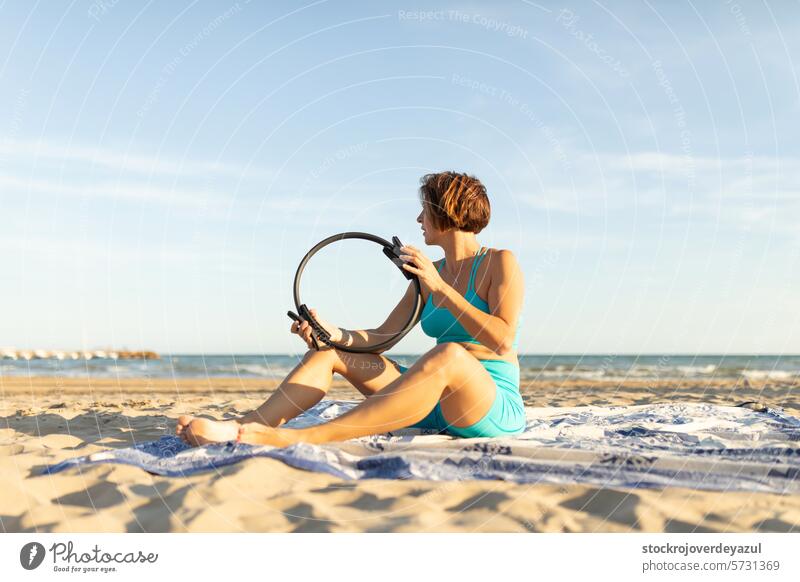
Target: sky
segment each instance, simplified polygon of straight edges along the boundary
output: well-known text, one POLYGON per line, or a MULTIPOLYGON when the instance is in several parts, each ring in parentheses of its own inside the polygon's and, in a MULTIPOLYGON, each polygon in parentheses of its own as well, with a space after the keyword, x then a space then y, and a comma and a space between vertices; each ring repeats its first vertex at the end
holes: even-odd
MULTIPOLYGON (((49 2, 12 0, 0 3, 0 246, 2 256, 0 347, 24 349, 151 349, 164 353, 299 353, 306 345, 288 330, 296 264, 315 243, 339 231, 364 231, 416 245, 434 260, 443 256, 440 247, 425 247, 417 222, 419 178, 429 172, 456 170, 478 177, 487 187, 492 207, 491 223, 477 238, 482 245, 513 250, 526 280, 519 353, 800 353, 800 142, 796 139, 800 114, 800 5, 796 2, 403 2, 151 2, 112 0, 49 2)), ((371 243, 350 241, 326 248, 309 265, 302 287, 302 299, 330 321, 352 329, 378 326, 403 294, 407 282, 371 243)), ((435 344, 416 327, 391 353, 422 353, 435 344)))

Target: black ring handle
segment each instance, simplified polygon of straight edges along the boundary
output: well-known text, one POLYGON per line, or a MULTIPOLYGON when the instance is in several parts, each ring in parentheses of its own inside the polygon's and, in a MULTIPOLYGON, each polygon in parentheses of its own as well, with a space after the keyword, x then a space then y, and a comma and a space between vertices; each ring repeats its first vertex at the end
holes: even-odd
POLYGON ((302 319, 308 321, 316 335, 312 334, 315 349, 320 350, 317 339, 328 346, 352 353, 371 353, 390 346, 400 340, 412 329, 416 322, 422 306, 420 285, 417 275, 403 268, 404 261, 400 257, 402 244, 397 236, 393 236, 391 242, 372 234, 360 232, 344 232, 327 238, 316 244, 302 259, 297 269, 294 280, 293 291, 294 302, 299 315, 291 311, 286 312, 288 316, 298 322, 302 319), (356 347, 348 346, 332 341, 329 334, 321 326, 311 314, 307 307, 300 299, 300 280, 306 265, 312 256, 327 245, 346 239, 362 239, 377 243, 383 247, 382 251, 400 270, 407 279, 413 281, 416 289, 415 304, 409 319, 401 330, 388 339, 373 346, 356 347))

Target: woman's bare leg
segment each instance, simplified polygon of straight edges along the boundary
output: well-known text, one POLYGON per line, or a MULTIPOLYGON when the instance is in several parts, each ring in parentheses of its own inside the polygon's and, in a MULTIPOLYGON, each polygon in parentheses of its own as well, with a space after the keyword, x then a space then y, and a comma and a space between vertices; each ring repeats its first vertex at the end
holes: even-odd
MULTIPOLYGON (((347 379, 355 388, 368 397, 378 392, 400 376, 399 370, 384 356, 369 353, 359 354, 345 352, 336 349, 310 350, 305 354, 302 361, 289 373, 269 399, 258 408, 235 420, 222 422, 198 418, 186 415, 179 417, 175 434, 187 440, 186 427, 195 422, 193 433, 203 434, 206 442, 235 440, 240 424, 257 423, 276 428, 312 407, 325 397, 331 385, 333 373, 338 373, 347 379)), ((204 444, 204 442, 195 442, 191 444, 204 444)))
POLYGON ((239 423, 257 422, 268 426, 277 427, 312 407, 322 400, 332 384, 332 377, 336 359, 334 350, 313 351, 306 352, 301 361, 285 378, 265 402, 256 409, 235 420, 239 423))
POLYGON ((335 348, 319 351, 311 350, 305 354, 302 362, 292 370, 266 402, 257 409, 236 420, 241 424, 255 422, 273 427, 279 426, 312 407, 322 400, 331 386, 333 373, 338 373, 344 377, 365 396, 371 396, 400 376, 400 372, 384 357, 377 354, 360 354, 343 352, 335 348))
POLYGON ((437 346, 417 361, 409 370, 378 393, 344 414, 328 422, 303 429, 279 429, 252 423, 242 425, 239 435, 243 442, 284 446, 299 442, 319 443, 344 440, 403 428, 421 420, 441 399, 442 413, 446 420, 454 426, 468 426, 480 420, 489 411, 495 396, 496 387, 492 378, 474 356, 457 343, 445 343, 437 346))

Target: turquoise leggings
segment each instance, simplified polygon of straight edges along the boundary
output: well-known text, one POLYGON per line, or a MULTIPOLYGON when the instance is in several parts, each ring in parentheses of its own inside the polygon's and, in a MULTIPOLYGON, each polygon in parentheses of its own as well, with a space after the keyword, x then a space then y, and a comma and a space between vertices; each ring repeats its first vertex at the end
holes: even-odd
MULTIPOLYGON (((518 365, 502 360, 478 360, 494 380, 496 386, 495 399, 488 413, 476 423, 465 427, 452 426, 445 420, 438 402, 426 417, 419 422, 409 426, 415 428, 429 428, 464 438, 477 438, 515 435, 524 432, 526 425, 524 405, 519 390, 519 382, 520 374, 518 365)), ((396 364, 402 374, 407 371, 407 367, 396 364)))

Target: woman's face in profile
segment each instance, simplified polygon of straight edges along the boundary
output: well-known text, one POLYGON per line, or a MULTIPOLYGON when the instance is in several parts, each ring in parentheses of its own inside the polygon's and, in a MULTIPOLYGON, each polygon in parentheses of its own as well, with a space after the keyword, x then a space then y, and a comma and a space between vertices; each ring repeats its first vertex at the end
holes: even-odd
POLYGON ((428 244, 432 244, 439 232, 429 219, 424 207, 423 208, 417 218, 417 222, 421 224, 425 243, 428 244))

